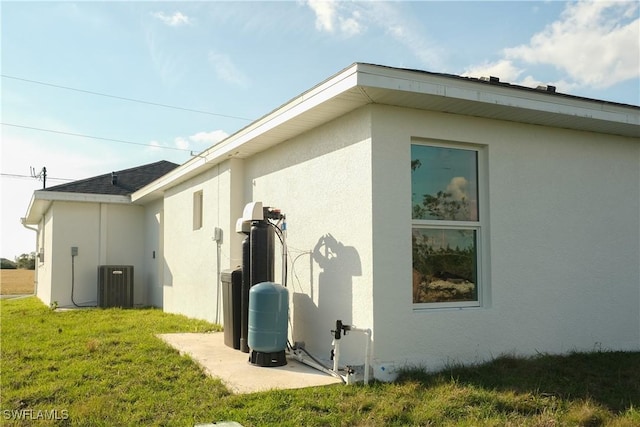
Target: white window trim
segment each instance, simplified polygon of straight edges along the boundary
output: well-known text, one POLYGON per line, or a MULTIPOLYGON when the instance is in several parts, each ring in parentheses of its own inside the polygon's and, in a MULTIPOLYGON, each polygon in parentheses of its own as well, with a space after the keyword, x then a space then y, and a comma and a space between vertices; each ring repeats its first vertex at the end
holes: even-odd
POLYGON ((472 150, 477 153, 478 207, 478 221, 421 220, 411 218, 411 232, 415 228, 438 229, 463 229, 476 231, 476 274, 477 300, 471 301, 436 302, 426 303, 415 303, 411 300, 411 305, 414 312, 427 311, 442 309, 460 309, 488 307, 490 299, 489 260, 489 234, 488 163, 488 147, 483 145, 468 144, 442 141, 419 138, 412 138, 409 145, 419 145, 466 150, 472 150))
POLYGON ((200 190, 193 193, 193 230, 195 231, 199 230, 203 228, 203 192, 204 191, 200 190))

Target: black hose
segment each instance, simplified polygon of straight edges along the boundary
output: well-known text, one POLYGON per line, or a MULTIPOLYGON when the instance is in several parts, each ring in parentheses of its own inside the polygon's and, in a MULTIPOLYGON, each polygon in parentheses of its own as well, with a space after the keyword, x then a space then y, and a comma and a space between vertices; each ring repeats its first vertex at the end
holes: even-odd
POLYGON ((316 363, 331 373, 331 375, 338 378, 344 383, 346 383, 346 382, 342 376, 335 372, 329 367, 312 355, 305 349, 300 347, 295 349, 303 351, 310 358, 316 363))
POLYGON ((74 263, 75 255, 72 255, 72 269, 71 274, 72 272, 71 283, 71 298, 72 304, 76 307, 81 308, 94 307, 97 305, 81 305, 77 304, 74 300, 74 292, 75 274, 75 270, 74 263))
MULTIPOLYGON (((275 232, 279 239, 284 251, 284 253, 288 255, 288 251, 282 230, 275 224, 267 220, 267 222, 270 226, 274 228, 275 232)), ((284 281, 283 285, 286 289, 287 285, 288 275, 288 266, 283 255, 282 260, 284 275, 284 281)))

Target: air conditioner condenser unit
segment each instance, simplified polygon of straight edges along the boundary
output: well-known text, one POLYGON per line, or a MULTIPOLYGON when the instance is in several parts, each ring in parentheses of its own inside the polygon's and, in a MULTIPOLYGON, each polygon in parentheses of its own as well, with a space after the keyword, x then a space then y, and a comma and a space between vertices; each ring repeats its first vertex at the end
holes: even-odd
POLYGON ((130 265, 104 265, 98 267, 98 295, 97 299, 99 307, 112 307, 133 308, 133 279, 134 267, 130 265))

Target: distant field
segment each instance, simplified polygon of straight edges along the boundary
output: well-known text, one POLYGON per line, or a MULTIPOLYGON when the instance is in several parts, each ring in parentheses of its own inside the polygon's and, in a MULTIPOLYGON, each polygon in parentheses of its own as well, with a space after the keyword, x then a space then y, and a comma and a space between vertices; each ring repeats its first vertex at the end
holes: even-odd
POLYGON ((2 269, 0 272, 0 295, 7 295, 33 294, 34 290, 34 280, 35 270, 16 269, 14 270, 6 269, 2 269))

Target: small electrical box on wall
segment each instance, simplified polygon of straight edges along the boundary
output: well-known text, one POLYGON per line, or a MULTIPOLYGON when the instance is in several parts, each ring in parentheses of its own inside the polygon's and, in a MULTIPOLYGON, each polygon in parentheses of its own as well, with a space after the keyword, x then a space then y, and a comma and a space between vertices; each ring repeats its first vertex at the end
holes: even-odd
POLYGON ((214 236, 213 240, 219 243, 222 243, 223 237, 223 231, 221 228, 217 227, 214 230, 214 236))
POLYGON ((78 248, 77 246, 73 246, 72 248, 71 246, 71 255, 74 256, 78 256, 78 248))

